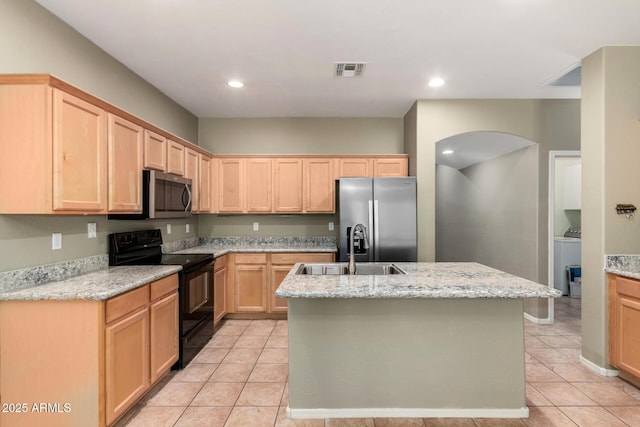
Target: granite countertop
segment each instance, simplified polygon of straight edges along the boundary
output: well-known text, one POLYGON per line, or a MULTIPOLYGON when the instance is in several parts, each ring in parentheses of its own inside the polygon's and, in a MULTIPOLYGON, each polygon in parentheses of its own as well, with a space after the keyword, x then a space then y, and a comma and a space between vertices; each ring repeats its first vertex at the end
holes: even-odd
POLYGON ((635 279, 640 279, 640 255, 607 255, 605 258, 605 272, 635 279))
POLYGON ((276 296, 283 298, 531 298, 558 297, 562 295, 558 290, 476 263, 403 263, 397 262, 396 265, 405 271, 407 275, 386 275, 380 276, 350 275, 295 275, 298 264, 287 275, 276 292, 276 296))
POLYGON ((76 299, 91 300, 105 300, 117 295, 170 275, 181 270, 182 266, 135 266, 109 267, 65 279, 20 289, 0 292, 0 300, 72 300, 76 299))

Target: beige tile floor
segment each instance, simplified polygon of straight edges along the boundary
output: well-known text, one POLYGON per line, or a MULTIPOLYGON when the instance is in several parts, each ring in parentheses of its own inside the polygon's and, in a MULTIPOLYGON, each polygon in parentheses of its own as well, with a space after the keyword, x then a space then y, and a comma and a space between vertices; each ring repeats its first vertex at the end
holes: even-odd
POLYGON ((318 427, 471 426, 595 426, 640 426, 640 390, 615 377, 602 377, 588 370, 579 363, 581 337, 580 300, 563 297, 555 301, 555 325, 540 325, 525 321, 526 390, 530 416, 526 419, 385 419, 379 418, 357 419, 291 420, 286 418, 287 396, 287 321, 263 320, 228 320, 187 368, 179 372, 172 372, 119 422, 119 426, 134 426, 283 427, 293 426, 318 427))

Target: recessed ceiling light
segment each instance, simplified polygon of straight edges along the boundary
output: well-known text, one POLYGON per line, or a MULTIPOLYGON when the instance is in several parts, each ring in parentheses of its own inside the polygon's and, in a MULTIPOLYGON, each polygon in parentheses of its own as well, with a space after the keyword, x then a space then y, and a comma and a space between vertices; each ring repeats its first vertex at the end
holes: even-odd
POLYGON ((445 150, 441 153, 445 155, 453 154, 454 152, 453 150, 447 149, 449 150, 445 150))
POLYGON ((241 88, 245 85, 240 81, 236 80, 232 80, 227 82, 228 86, 235 88, 241 88))
POLYGON ((440 78, 433 78, 428 82, 428 86, 431 87, 439 87, 444 85, 444 80, 440 78))

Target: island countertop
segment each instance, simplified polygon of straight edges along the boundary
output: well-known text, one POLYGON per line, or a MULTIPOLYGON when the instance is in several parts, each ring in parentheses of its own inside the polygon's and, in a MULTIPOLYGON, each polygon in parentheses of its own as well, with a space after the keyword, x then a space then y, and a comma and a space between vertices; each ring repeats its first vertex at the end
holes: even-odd
POLYGON ((408 274, 402 275, 398 274, 373 276, 365 275, 296 275, 295 272, 300 264, 296 264, 284 279, 276 292, 276 296, 282 298, 541 298, 558 297, 562 294, 557 290, 511 274, 476 263, 448 262, 433 263, 429 262, 410 263, 396 262, 395 264, 408 274))

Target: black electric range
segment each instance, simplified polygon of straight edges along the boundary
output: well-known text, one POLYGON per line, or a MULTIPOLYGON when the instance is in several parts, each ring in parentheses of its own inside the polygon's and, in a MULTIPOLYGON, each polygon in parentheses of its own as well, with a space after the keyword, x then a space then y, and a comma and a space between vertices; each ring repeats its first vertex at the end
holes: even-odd
POLYGON ((196 356, 199 351, 209 340, 213 334, 214 329, 213 324, 214 315, 213 310, 213 283, 214 279, 213 266, 214 258, 212 254, 162 254, 162 237, 160 229, 126 232, 109 234, 109 266, 159 265, 179 265, 183 267, 179 274, 179 359, 173 368, 182 369, 196 356))

